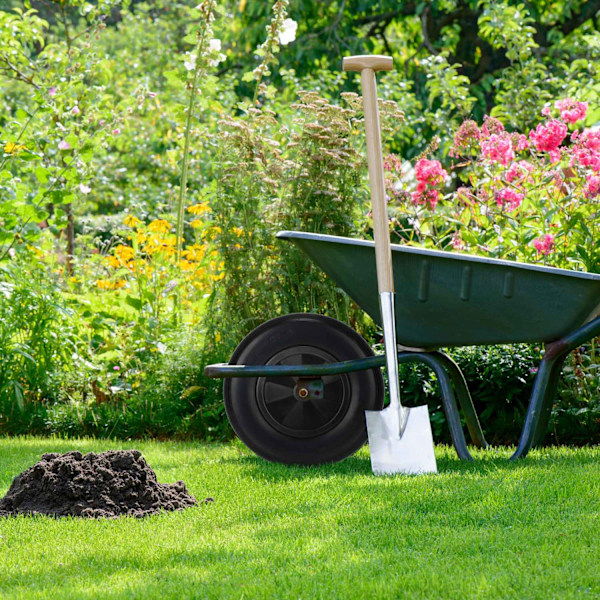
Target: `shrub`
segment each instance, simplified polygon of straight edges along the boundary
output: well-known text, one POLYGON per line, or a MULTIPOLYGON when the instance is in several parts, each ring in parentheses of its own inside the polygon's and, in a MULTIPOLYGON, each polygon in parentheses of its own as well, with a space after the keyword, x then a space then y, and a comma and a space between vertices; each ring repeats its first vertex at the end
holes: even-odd
POLYGON ((86 359, 86 348, 78 333, 74 320, 75 314, 66 304, 55 281, 41 268, 25 270, 21 260, 15 259, 0 270, 0 410, 5 417, 17 411, 25 411, 27 406, 48 398, 56 397, 62 372, 74 370, 86 359))

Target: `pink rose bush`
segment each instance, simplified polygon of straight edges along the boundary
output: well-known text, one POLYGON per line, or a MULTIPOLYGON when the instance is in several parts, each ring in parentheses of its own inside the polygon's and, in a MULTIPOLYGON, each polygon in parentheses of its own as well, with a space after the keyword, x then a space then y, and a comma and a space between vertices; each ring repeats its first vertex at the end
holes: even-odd
POLYGON ((600 236, 595 233, 596 224, 600 219, 600 130, 583 127, 589 105, 567 97, 543 108, 539 124, 525 132, 507 131, 501 121, 487 116, 481 125, 472 120, 465 120, 455 133, 452 144, 447 153, 449 163, 444 165, 432 157, 421 157, 416 162, 411 177, 407 177, 406 161, 390 155, 386 160, 386 181, 396 235, 404 242, 455 251, 477 252, 492 256, 535 262, 540 261, 560 267, 600 272, 600 236))

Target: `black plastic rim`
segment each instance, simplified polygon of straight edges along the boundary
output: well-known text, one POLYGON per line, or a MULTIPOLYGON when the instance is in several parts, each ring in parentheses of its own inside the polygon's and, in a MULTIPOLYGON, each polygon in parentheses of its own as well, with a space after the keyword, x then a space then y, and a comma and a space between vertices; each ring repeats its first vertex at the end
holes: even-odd
MULTIPOLYGON (((343 418, 350 400, 350 383, 346 374, 321 377, 324 387, 324 397, 318 400, 301 399, 295 391, 298 378, 292 377, 262 377, 257 379, 257 403, 266 420, 281 433, 295 437, 304 438, 321 435, 334 428, 343 418)), ((266 364, 270 365, 301 364, 320 364, 336 361, 336 357, 322 349, 311 346, 295 346, 276 353, 266 364)))

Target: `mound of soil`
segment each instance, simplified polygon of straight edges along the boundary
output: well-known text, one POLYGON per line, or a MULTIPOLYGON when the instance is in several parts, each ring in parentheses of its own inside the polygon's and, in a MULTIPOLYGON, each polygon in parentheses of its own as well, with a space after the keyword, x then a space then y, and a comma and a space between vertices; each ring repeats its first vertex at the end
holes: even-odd
POLYGON ((0 500, 0 517, 22 514, 34 515, 38 514, 51 515, 56 517, 71 516, 94 518, 113 518, 125 515, 141 517, 165 511, 181 510, 196 504, 196 499, 188 493, 185 484, 181 481, 170 484, 158 484, 156 474, 138 450, 127 450, 85 454, 75 451, 64 454, 52 453, 44 454, 40 461, 16 477, 5 497, 0 500))

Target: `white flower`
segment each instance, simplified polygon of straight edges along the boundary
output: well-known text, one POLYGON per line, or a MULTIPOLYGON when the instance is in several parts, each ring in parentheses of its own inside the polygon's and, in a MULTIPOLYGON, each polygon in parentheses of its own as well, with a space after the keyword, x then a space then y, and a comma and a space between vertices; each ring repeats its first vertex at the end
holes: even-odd
POLYGON ((91 191, 91 187, 88 186, 84 184, 80 184, 79 187, 80 190, 82 194, 89 194, 91 191))
POLYGON ((290 18, 286 18, 283 23, 282 29, 279 33, 279 41, 281 45, 286 45, 292 42, 296 39, 296 34, 298 26, 297 22, 290 18))
POLYGON ((208 45, 209 51, 214 52, 220 52, 221 50, 221 40, 216 38, 210 40, 208 45))
POLYGON ((215 66, 226 59, 226 56, 220 52, 221 48, 221 39, 210 39, 208 46, 208 52, 212 54, 213 56, 209 61, 210 66, 215 66))
POLYGON ((196 67, 196 61, 197 57, 195 53, 190 53, 188 56, 188 60, 184 62, 184 67, 189 71, 194 70, 196 67))

